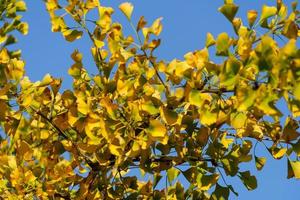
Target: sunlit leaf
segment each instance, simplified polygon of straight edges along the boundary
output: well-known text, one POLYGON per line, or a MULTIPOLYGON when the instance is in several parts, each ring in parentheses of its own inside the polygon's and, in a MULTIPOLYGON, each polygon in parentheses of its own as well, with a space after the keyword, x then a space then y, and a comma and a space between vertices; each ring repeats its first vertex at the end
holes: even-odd
POLYGON ((228 56, 229 54, 229 48, 231 44, 230 43, 230 39, 227 33, 224 32, 224 33, 219 34, 216 40, 216 55, 221 56, 228 56))
POLYGON ((206 40, 206 46, 207 48, 215 44, 215 40, 212 34, 211 33, 207 33, 206 40))
POLYGON ((129 21, 131 18, 131 17, 133 9, 133 5, 131 3, 127 2, 123 3, 119 6, 119 8, 124 14, 127 18, 129 21))
POLYGON ((262 10, 260 21, 262 21, 266 19, 275 15, 276 15, 277 12, 277 8, 273 6, 271 6, 263 5, 262 10))
POLYGON ((236 5, 232 3, 228 3, 226 4, 225 4, 221 7, 219 9, 220 12, 231 22, 234 18, 237 12, 239 7, 236 5))
POLYGON ((255 10, 249 10, 247 13, 247 17, 250 28, 251 27, 253 26, 257 18, 258 12, 255 10))
POLYGON ((146 131, 149 135, 151 139, 152 137, 154 140, 158 140, 164 142, 162 143, 166 143, 165 139, 167 135, 167 130, 165 126, 158 120, 151 120, 150 123, 149 127, 146 130, 146 131))
POLYGON ((296 177, 294 178, 300 179, 300 162, 298 161, 291 161, 289 158, 288 161, 288 173, 287 178, 291 178, 296 177))

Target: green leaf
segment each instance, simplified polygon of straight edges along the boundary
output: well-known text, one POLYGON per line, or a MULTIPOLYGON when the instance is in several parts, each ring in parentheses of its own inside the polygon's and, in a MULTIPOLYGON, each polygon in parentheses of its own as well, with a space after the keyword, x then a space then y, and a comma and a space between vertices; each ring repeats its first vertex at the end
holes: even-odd
POLYGON ((221 8, 220 6, 219 10, 231 23, 234 18, 237 12, 239 7, 236 5, 232 3, 228 3, 230 4, 224 4, 221 8))
POLYGON ((167 172, 167 177, 170 184, 177 178, 180 173, 181 172, 177 169, 173 167, 173 168, 168 169, 167 172))
POLYGON ((266 158, 264 157, 259 157, 255 156, 255 164, 258 171, 262 170, 262 169, 264 166, 266 162, 266 158))
POLYGON ((253 190, 257 188, 257 182, 256 177, 251 175, 249 171, 244 171, 246 172, 239 172, 239 175, 238 175, 241 180, 248 190, 253 190))

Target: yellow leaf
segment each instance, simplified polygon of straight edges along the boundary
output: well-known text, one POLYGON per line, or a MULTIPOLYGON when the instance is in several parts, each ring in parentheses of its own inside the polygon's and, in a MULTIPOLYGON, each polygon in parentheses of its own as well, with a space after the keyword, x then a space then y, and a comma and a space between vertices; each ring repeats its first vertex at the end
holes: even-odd
POLYGON ((246 126, 247 115, 245 113, 241 112, 237 113, 233 113, 230 115, 231 125, 233 127, 236 129, 238 129, 242 128, 246 126))
POLYGON ((294 95, 295 99, 299 100, 300 102, 300 83, 296 83, 294 89, 294 95))
POLYGON ((8 37, 7 35, 3 35, 5 36, 0 36, 0 44, 1 44, 7 41, 8 37))
POLYGON ((13 186, 17 186, 19 183, 19 181, 22 181, 20 170, 18 168, 14 168, 14 171, 13 169, 10 175, 11 183, 13 186))
POLYGON ((177 179, 178 175, 179 177, 180 172, 179 170, 173 167, 167 170, 167 177, 170 184, 171 182, 172 184, 173 180, 177 179))
POLYGON ((71 54, 71 58, 76 62, 81 62, 83 57, 83 56, 77 49, 71 54))
POLYGON ((124 14, 127 18, 129 21, 131 18, 132 12, 134 7, 133 6, 132 4, 128 2, 126 2, 122 3, 119 7, 119 8, 124 14))
POLYGON ((163 18, 159 18, 157 19, 156 19, 153 23, 151 27, 151 32, 155 35, 157 36, 160 35, 160 34, 162 30, 162 26, 161 21, 163 18))
POLYGON ((143 28, 144 28, 147 23, 145 20, 144 16, 141 16, 138 22, 138 24, 136 30, 139 31, 143 28))
POLYGON ((99 0, 87 0, 86 3, 86 5, 85 5, 87 9, 92 9, 98 6, 100 6, 99 0))
POLYGON ((78 111, 84 115, 87 115, 89 112, 90 111, 88 103, 83 99, 82 98, 78 98, 77 101, 77 105, 78 111))
POLYGON ((17 167, 16 157, 14 156, 8 156, 8 166, 12 169, 16 169, 17 167))
POLYGON ((100 49, 105 46, 105 43, 103 41, 96 39, 94 39, 95 46, 100 49))
POLYGON ((212 34, 211 33, 207 33, 206 40, 206 46, 207 48, 215 44, 215 40, 212 34))
POLYGON ((254 124, 256 125, 253 125, 253 129, 250 133, 251 137, 258 139, 262 139, 264 135, 264 131, 262 130, 261 126, 257 125, 259 124, 254 124))
POLYGON ((171 125, 175 124, 177 122, 178 118, 178 114, 176 112, 169 109, 165 107, 160 107, 160 112, 162 117, 166 124, 171 125))
POLYGON ((118 105, 117 104, 113 104, 110 99, 106 97, 106 98, 101 99, 100 104, 102 106, 105 108, 108 114, 111 118, 112 119, 116 120, 117 118, 116 112, 118 108, 118 105))
POLYGON ((141 104, 141 110, 142 110, 149 113, 150 115, 154 115, 159 113, 159 109, 156 107, 155 106, 151 101, 147 101, 141 104))
POLYGON ((98 133, 100 133, 100 125, 98 120, 94 119, 93 119, 89 117, 86 121, 85 126, 85 132, 88 137, 90 140, 90 144, 96 145, 100 144, 101 140, 101 139, 102 138, 98 137, 98 133))
POLYGON ((227 149, 234 141, 234 139, 233 138, 229 138, 225 137, 228 135, 224 134, 223 135, 221 138, 220 143, 227 149))
POLYGON ((147 127, 146 131, 150 137, 151 138, 154 140, 163 141, 164 139, 167 135, 167 130, 165 126, 158 120, 150 120, 150 124, 148 128, 147 127))
POLYGON ((43 139, 48 139, 49 135, 49 131, 44 129, 45 130, 41 130, 40 133, 40 138, 43 139))
POLYGON ((290 178, 294 177, 298 179, 300 179, 300 161, 291 161, 289 158, 288 160, 288 174, 287 178, 290 178))
POLYGON ((98 124, 99 122, 99 125, 101 130, 100 134, 101 132, 101 134, 106 140, 110 140, 110 139, 112 136, 112 132, 109 128, 109 127, 106 122, 103 118, 100 118, 98 124))
POLYGON ((256 21, 258 13, 256 10, 249 10, 247 13, 247 17, 249 25, 251 28, 253 26, 255 21, 256 21))
POLYGON ((29 26, 26 22, 22 22, 17 26, 17 30, 21 32, 20 33, 24 34, 22 35, 27 35, 28 34, 29 26))
POLYGON ((47 0, 46 5, 46 7, 48 11, 52 11, 58 9, 59 8, 57 0, 47 0))
POLYGON ((191 66, 186 63, 188 62, 176 62, 175 73, 176 76, 182 78, 184 76, 189 76, 189 72, 191 72, 192 68, 191 66))
POLYGON ((207 108, 206 108, 200 111, 200 120, 201 124, 208 126, 212 125, 212 124, 216 123, 216 122, 218 118, 218 114, 217 112, 213 112, 213 111, 207 108))
POLYGON ((273 148, 275 149, 271 149, 271 152, 274 158, 276 159, 280 159, 286 154, 287 150, 286 148, 280 148, 282 149, 278 148, 273 148))
POLYGON ((143 28, 142 31, 144 38, 148 38, 149 34, 150 33, 151 33, 157 36, 161 33, 162 29, 162 25, 161 22, 162 18, 157 18, 159 19, 156 19, 153 23, 151 27, 147 28, 143 28))
POLYGON ((206 102, 210 102, 212 98, 209 94, 205 93, 201 93, 200 91, 196 90, 193 89, 189 94, 189 103, 192 105, 199 106, 197 107, 202 107, 202 105, 206 102))
POLYGON ((40 84, 40 86, 46 86, 50 84, 53 80, 52 76, 51 75, 47 73, 43 78, 43 79, 40 84))
POLYGON ((52 32, 59 32, 66 29, 67 27, 63 18, 62 17, 58 17, 54 15, 51 15, 50 13, 52 28, 52 32))
POLYGON ((97 22, 97 26, 98 24, 102 30, 100 30, 104 33, 106 33, 110 28, 111 23, 112 21, 111 16, 114 11, 111 7, 105 7, 99 6, 98 9, 99 7, 99 12, 100 18, 97 22))
POLYGON ((236 5, 232 3, 227 3, 229 4, 224 4, 223 6, 219 8, 219 11, 231 22, 234 18, 237 12, 239 7, 236 5))
POLYGON ((155 77, 155 72, 156 74, 155 69, 151 68, 147 70, 145 76, 146 74, 146 79, 149 80, 153 78, 154 75, 155 77))
POLYGON ((129 152, 126 153, 126 156, 130 157, 134 157, 138 156, 141 152, 141 148, 138 142, 134 141, 132 146, 129 152))
POLYGON ((216 41, 216 55, 221 56, 228 56, 229 52, 229 48, 231 44, 230 43, 230 39, 227 33, 226 32, 222 32, 224 33, 219 34, 216 41))
POLYGON ((15 57, 14 59, 12 59, 8 66, 8 70, 10 78, 14 80, 19 81, 23 76, 25 72, 24 69, 25 64, 24 61, 20 60, 17 60, 15 57))
POLYGON ((68 29, 70 30, 64 30, 62 33, 65 38, 68 42, 72 42, 76 40, 81 38, 83 34, 83 32, 82 31, 74 30, 68 29))
POLYGON ((3 48, 0 52, 0 63, 8 63, 10 59, 9 55, 7 51, 7 49, 3 48))
POLYGON ((261 16, 260 21, 262 21, 272 16, 276 15, 277 12, 277 8, 273 6, 271 6, 263 5, 262 9, 262 13, 261 16))

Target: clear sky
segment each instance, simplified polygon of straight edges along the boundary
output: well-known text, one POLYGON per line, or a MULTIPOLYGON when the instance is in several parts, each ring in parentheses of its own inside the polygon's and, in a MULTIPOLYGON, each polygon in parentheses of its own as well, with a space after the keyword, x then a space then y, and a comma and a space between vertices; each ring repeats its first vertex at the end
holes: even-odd
MULTIPOLYGON (((135 7, 133 15, 133 21, 137 22, 138 18, 143 15, 150 24, 155 19, 159 17, 163 17, 163 21, 164 29, 161 35, 162 43, 160 48, 155 55, 168 61, 174 58, 182 59, 184 54, 190 51, 203 48, 205 40, 206 33, 211 32, 215 37, 218 33, 225 32, 233 34, 231 26, 227 20, 217 11, 218 7, 222 5, 223 0, 135 0, 131 0, 135 7)), ((28 12, 24 14, 24 19, 30 24, 29 34, 24 37, 19 35, 19 42, 16 47, 22 49, 23 58, 25 59, 27 75, 34 81, 40 80, 47 72, 56 77, 63 77, 63 88, 70 88, 72 83, 67 71, 72 62, 70 55, 76 47, 84 54, 84 63, 91 72, 96 72, 90 53, 90 42, 84 38, 73 43, 66 42, 59 33, 52 33, 50 29, 50 24, 49 17, 42 0, 27 0, 28 12)), ((230 199, 250 200, 251 199, 270 199, 274 200, 291 199, 300 199, 300 181, 286 179, 287 173, 287 162, 286 157, 279 161, 274 161, 268 154, 265 148, 259 147, 259 156, 265 155, 268 159, 266 165, 262 171, 263 172, 255 173, 254 163, 247 163, 248 168, 257 175, 258 183, 258 189, 248 192, 237 178, 231 178, 227 181, 234 185, 236 190, 241 194, 237 198, 232 195, 230 199)), ((239 16, 245 19, 246 11, 251 9, 255 9, 260 11, 263 4, 274 5, 277 0, 253 0, 249 1, 241 0, 234 1, 240 6, 239 16)), ((125 18, 117 8, 122 1, 118 0, 101 0, 102 5, 114 7, 116 11, 113 18, 123 24, 126 33, 132 34, 130 27, 125 18)), ((291 4, 292 0, 285 0, 286 2, 291 4)), ((279 106, 284 109, 283 105, 279 106)))

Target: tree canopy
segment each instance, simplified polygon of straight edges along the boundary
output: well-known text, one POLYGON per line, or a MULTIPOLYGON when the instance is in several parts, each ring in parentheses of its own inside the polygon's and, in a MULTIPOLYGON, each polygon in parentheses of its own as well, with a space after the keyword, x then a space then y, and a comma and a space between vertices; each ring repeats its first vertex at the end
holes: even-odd
POLYGON ((27 10, 23 0, 0 0, 0 126, 2 131, 0 139, 0 197, 8 199, 190 199, 228 199, 230 194, 238 195, 234 188, 240 186, 227 184, 227 177, 237 178, 249 190, 255 189, 258 184, 250 166, 246 171, 239 166, 244 163, 255 163, 257 170, 262 170, 266 161, 261 152, 256 151, 257 145, 263 145, 274 159, 287 158, 287 178, 300 178, 300 136, 299 132, 300 102, 300 52, 297 46, 297 40, 300 35, 299 26, 300 16, 296 1, 288 5, 282 0, 277 0, 275 6, 263 5, 260 13, 255 10, 248 10, 246 21, 236 16, 240 7, 231 0, 225 0, 219 10, 232 25, 235 35, 231 36, 225 32, 215 35, 207 32, 206 45, 201 49, 185 54, 183 60, 175 59, 169 62, 158 58, 155 53, 161 42, 162 18, 158 18, 149 24, 143 16, 135 24, 131 19, 134 9, 132 3, 124 2, 116 9, 102 5, 99 0, 44 0, 49 14, 53 32, 59 32, 69 43, 86 36, 91 42, 91 54, 98 72, 93 75, 86 69, 82 60, 83 56, 76 48, 71 56, 74 63, 67 71, 73 79, 73 85, 66 89, 61 88, 62 79, 46 74, 42 81, 32 82, 25 74, 25 63, 22 59, 21 50, 16 49, 16 31, 25 35, 29 32, 27 23, 22 21, 21 13, 27 10), (115 11, 123 13, 132 29, 132 35, 125 35, 121 24, 113 20, 112 16, 115 11), (277 104, 281 101, 287 105, 290 115, 285 118, 277 104), (215 57, 223 57, 221 62, 213 62, 215 57), (183 177, 190 185, 180 184, 183 177))

